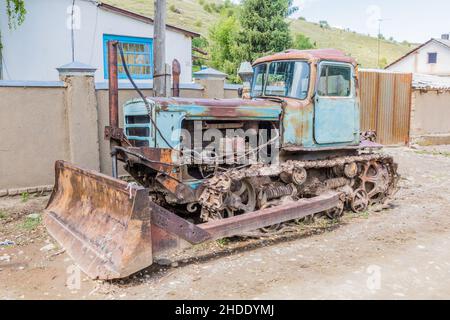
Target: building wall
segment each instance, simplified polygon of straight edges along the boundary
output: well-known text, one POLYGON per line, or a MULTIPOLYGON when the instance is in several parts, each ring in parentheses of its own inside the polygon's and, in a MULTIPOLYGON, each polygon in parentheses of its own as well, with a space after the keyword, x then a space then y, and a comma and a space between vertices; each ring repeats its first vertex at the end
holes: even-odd
POLYGON ((53 167, 56 159, 69 159, 69 138, 67 129, 67 117, 65 103, 66 90, 62 84, 51 88, 46 83, 46 87, 0 87, 0 190, 10 188, 19 188, 52 184, 54 179, 53 167))
POLYGON ((415 52, 406 57, 395 64, 386 69, 390 71, 403 72, 418 73, 436 75, 450 75, 450 48, 436 42, 432 42, 415 52), (436 64, 428 64, 428 53, 432 53, 436 51, 438 55, 436 64))
MULTIPOLYGON (((55 69, 72 61, 71 38, 71 16, 72 0, 26 0, 27 15, 24 24, 15 30, 9 30, 5 11, 5 0, 0 0, 0 28, 4 44, 3 55, 3 80, 57 81, 59 75, 55 69)), ((75 60, 98 68, 94 78, 97 82, 104 81, 103 40, 103 34, 109 34, 138 37, 153 38, 153 25, 126 17, 95 6, 92 2, 85 0, 76 0, 79 14, 79 29, 75 31, 75 60)), ((171 65, 175 58, 179 60, 181 65, 181 82, 187 83, 192 81, 192 49, 191 38, 181 33, 168 29, 166 34, 167 40, 166 61, 171 65)))
POLYGON ((414 90, 412 96, 411 131, 411 138, 413 142, 425 145, 436 144, 450 144, 450 91, 438 92, 440 91, 426 91, 414 90))

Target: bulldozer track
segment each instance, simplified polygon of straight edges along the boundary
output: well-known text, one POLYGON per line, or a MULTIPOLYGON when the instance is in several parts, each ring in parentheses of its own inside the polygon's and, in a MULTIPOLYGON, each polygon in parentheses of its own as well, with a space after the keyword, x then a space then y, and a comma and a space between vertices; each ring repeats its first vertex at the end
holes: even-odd
MULTIPOLYGON (((397 170, 397 165, 392 157, 381 153, 376 154, 366 154, 315 161, 290 161, 277 165, 263 165, 259 164, 246 168, 232 169, 224 173, 218 174, 205 183, 205 187, 199 199, 202 210, 201 218, 205 221, 221 219, 237 214, 236 210, 230 209, 230 197, 225 196, 232 193, 233 184, 240 181, 250 181, 249 185, 256 188, 258 184, 255 179, 265 178, 278 180, 282 175, 287 173, 292 176, 293 183, 280 184, 266 192, 270 195, 283 195, 268 206, 275 206, 284 202, 299 199, 309 192, 320 193, 330 189, 342 191, 343 195, 342 205, 325 213, 330 218, 338 218, 342 216, 346 208, 358 212, 362 212, 375 203, 383 203, 395 194, 399 177, 397 170), (319 182, 317 188, 312 191, 305 187, 306 177, 311 170, 331 171, 337 168, 345 168, 341 174, 332 174, 333 176, 319 182), (298 195, 296 197, 289 194, 291 186, 297 185, 298 195)), ((289 226, 289 223, 264 230, 268 233, 277 233, 289 226)), ((248 208, 248 202, 244 206, 233 206, 239 208, 248 208)))

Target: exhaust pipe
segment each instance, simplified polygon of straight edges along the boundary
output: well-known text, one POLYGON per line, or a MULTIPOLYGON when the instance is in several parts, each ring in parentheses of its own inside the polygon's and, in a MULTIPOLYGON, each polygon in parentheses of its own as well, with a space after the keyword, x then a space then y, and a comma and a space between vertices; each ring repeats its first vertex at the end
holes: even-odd
POLYGON ((118 47, 118 41, 108 41, 108 52, 109 84, 109 109, 110 127, 115 128, 119 128, 118 100, 118 55, 117 51, 118 47))
MULTIPOLYGON (((119 113, 118 90, 118 41, 108 41, 108 63, 109 85, 109 130, 112 132, 118 132, 119 126, 119 113)), ((111 155, 112 165, 112 178, 118 178, 118 170, 117 153, 115 148, 121 144, 115 139, 114 140, 114 134, 109 136, 110 144, 111 155)))

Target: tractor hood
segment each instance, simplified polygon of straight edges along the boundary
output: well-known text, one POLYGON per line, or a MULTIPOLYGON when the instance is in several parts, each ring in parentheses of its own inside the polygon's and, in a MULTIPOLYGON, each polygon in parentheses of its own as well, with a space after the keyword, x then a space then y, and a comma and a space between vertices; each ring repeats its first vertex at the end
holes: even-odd
MULTIPOLYGON (((155 114, 168 113, 179 113, 183 114, 185 119, 192 120, 248 120, 271 121, 279 121, 282 110, 281 103, 260 99, 251 100, 241 99, 207 99, 185 98, 164 98, 149 97, 147 101, 155 103, 155 114)), ((125 110, 131 111, 139 113, 140 109, 145 112, 145 107, 142 99, 136 99, 129 102, 125 105, 125 110)))

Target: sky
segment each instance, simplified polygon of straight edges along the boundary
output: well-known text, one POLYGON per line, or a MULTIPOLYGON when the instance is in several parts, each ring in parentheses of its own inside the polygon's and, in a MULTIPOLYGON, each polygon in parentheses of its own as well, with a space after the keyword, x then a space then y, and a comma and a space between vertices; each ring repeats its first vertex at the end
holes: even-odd
POLYGON ((440 37, 444 33, 450 33, 450 0, 427 0, 427 1, 407 0, 294 0, 295 4, 300 7, 300 11, 295 15, 304 17, 309 21, 317 22, 321 20, 326 20, 332 27, 348 28, 354 31, 365 34, 370 34, 374 36, 378 35, 378 20, 383 18, 381 33, 387 38, 392 36, 395 40, 400 41, 406 40, 414 43, 422 43, 432 38, 440 37))
POLYGON ((378 31, 378 20, 383 18, 381 33, 388 38, 392 36, 396 40, 401 41, 406 40, 411 42, 420 43, 424 42, 432 38, 439 37, 444 33, 450 33, 449 13, 450 11, 450 1, 446 0, 413 1, 403 0, 295 0, 295 4, 300 7, 300 11, 296 14, 304 17, 309 21, 314 21, 327 20, 331 26, 346 28, 365 34, 377 35, 378 31))

